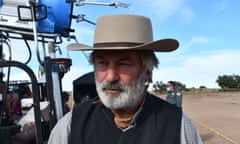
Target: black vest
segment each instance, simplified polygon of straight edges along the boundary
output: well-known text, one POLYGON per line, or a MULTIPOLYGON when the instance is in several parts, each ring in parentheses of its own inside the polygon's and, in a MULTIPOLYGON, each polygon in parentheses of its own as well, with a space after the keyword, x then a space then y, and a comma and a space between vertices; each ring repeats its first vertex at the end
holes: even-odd
POLYGON ((113 115, 110 110, 105 107, 101 104, 93 104, 94 100, 90 100, 86 102, 77 104, 73 110, 71 130, 70 140, 69 140, 71 144, 180 144, 180 134, 182 113, 181 109, 171 105, 157 97, 148 94, 146 97, 145 102, 142 109, 136 118, 131 128, 124 132, 117 128, 114 123, 114 119, 113 115))

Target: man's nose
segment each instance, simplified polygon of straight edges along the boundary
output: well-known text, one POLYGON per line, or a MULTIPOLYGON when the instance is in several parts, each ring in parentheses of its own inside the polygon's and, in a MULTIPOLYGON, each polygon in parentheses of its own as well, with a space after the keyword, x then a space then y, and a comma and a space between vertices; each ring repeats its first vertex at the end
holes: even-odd
POLYGON ((107 72, 106 79, 109 83, 110 82, 118 81, 120 77, 119 78, 119 73, 117 69, 117 68, 112 66, 112 67, 109 68, 107 72))

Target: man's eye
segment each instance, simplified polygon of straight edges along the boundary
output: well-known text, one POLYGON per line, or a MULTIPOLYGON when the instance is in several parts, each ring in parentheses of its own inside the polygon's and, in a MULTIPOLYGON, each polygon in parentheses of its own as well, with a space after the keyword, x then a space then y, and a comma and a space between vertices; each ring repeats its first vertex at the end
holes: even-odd
POLYGON ((131 64, 129 63, 120 63, 120 65, 127 66, 131 66, 131 64))
POLYGON ((103 61, 98 61, 100 62, 95 63, 100 66, 107 65, 107 62, 103 61))

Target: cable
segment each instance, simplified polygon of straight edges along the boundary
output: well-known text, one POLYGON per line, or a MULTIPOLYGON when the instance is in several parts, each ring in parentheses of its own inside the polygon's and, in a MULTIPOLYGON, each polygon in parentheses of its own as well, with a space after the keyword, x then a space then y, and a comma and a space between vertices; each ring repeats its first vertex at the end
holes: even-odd
POLYGON ((27 41, 28 40, 24 40, 25 43, 27 47, 29 54, 28 60, 24 63, 27 64, 30 62, 32 55, 30 47, 27 41))

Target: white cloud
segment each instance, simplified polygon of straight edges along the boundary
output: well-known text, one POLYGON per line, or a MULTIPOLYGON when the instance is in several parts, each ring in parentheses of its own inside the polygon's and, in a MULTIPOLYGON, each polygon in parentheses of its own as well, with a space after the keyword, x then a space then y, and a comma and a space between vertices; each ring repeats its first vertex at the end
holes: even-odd
POLYGON ((218 87, 217 83, 215 82, 217 78, 219 75, 228 74, 239 74, 239 62, 236 60, 239 59, 240 51, 238 50, 232 51, 234 50, 223 50, 219 51, 212 51, 199 54, 201 55, 190 56, 184 60, 182 64, 179 66, 170 66, 161 68, 161 64, 159 70, 155 70, 153 80, 156 81, 163 81, 165 82, 169 80, 174 80, 179 81, 187 85, 187 87, 198 87, 203 85, 210 88, 214 88, 218 87))
POLYGON ((92 45, 93 41, 94 26, 93 26, 89 24, 82 23, 80 24, 80 23, 74 26, 72 27, 74 27, 76 32, 74 33, 79 43, 83 43, 88 45, 92 45))
MULTIPOLYGON (((157 17, 158 17, 158 19, 164 20, 174 15, 179 15, 179 13, 183 20, 188 21, 189 21, 192 19, 193 15, 193 13, 191 9, 187 4, 187 1, 185 0, 170 0, 172 1, 166 0, 157 0, 153 1, 145 0, 140 0, 137 2, 138 4, 131 2, 136 5, 133 6, 135 10, 135 8, 138 7, 137 9, 141 11, 145 14, 146 14, 146 9, 148 10, 147 12, 152 16, 153 15, 157 17)), ((131 10, 131 7, 130 8, 131 10)))
MULTIPOLYGON (((29 57, 30 55, 26 45, 25 44, 23 40, 17 40, 11 39, 11 42, 10 40, 9 45, 11 50, 11 54, 12 60, 15 60, 20 61, 25 63, 29 57)), ((9 48, 8 46, 4 44, 3 47, 3 52, 5 55, 5 59, 8 60, 10 55, 9 48)), ((32 52, 32 54, 35 54, 35 50, 33 46, 33 44, 32 46, 30 42, 30 44, 32 52)))
POLYGON ((157 0, 153 2, 152 2, 150 6, 153 7, 154 12, 160 16, 160 18, 164 19, 168 17, 177 12, 179 8, 182 4, 183 1, 181 0, 174 0, 170 1, 166 0, 157 0))
MULTIPOLYGON (((9 77, 11 81, 14 80, 14 81, 17 80, 25 80, 30 81, 30 78, 28 74, 24 71, 23 70, 16 67, 11 67, 10 70, 10 77, 9 77)), ((7 78, 8 70, 7 68, 3 68, 5 69, 3 70, 5 75, 4 80, 8 79, 7 78)))
POLYGON ((191 38, 189 42, 182 44, 184 45, 179 47, 181 47, 180 51, 183 51, 188 49, 194 47, 194 45, 204 44, 208 44, 214 42, 215 40, 213 38, 204 36, 195 36, 191 38))
POLYGON ((62 80, 62 84, 63 90, 65 90, 69 91, 73 90, 73 86, 72 82, 79 77, 88 72, 87 70, 79 67, 72 67, 70 71, 65 74, 62 80))
POLYGON ((181 9, 180 12, 183 18, 186 22, 190 22, 192 19, 194 14, 193 14, 192 10, 188 7, 185 7, 181 9))
POLYGON ((218 0, 220 1, 216 1, 213 6, 216 13, 222 13, 226 11, 226 9, 227 11, 229 7, 230 9, 230 6, 228 2, 230 1, 224 0, 218 0))
POLYGON ((168 63, 166 64, 176 63, 176 64, 185 60, 190 57, 188 55, 188 53, 192 53, 194 55, 199 54, 203 52, 205 51, 203 50, 207 50, 208 53, 209 51, 209 45, 215 43, 216 40, 214 38, 203 36, 194 36, 196 37, 192 37, 189 41, 186 42, 179 40, 180 42, 180 46, 176 51, 169 53, 157 53, 158 58, 159 56, 160 63, 168 63))

